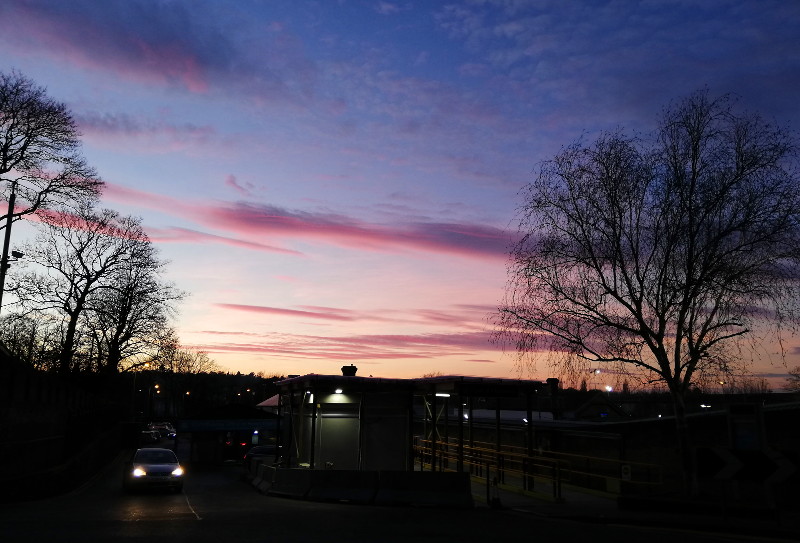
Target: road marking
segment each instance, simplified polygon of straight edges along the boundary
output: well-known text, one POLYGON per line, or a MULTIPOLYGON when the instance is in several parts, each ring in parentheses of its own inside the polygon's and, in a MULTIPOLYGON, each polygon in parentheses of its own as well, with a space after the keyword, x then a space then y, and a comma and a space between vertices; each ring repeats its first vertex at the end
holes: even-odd
POLYGON ((195 516, 198 521, 202 520, 202 518, 194 509, 189 501, 188 495, 184 493, 183 493, 186 503, 190 510, 195 516))

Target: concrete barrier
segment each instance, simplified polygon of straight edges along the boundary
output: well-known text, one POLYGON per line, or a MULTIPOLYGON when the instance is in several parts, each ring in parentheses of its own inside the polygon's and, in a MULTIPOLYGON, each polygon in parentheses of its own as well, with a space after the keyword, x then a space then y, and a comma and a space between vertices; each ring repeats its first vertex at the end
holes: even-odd
POLYGON ((365 504, 473 508, 474 503, 471 491, 471 481, 469 473, 447 472, 384 471, 335 470, 314 470, 298 468, 267 468, 267 472, 261 470, 252 483, 268 495, 320 501, 343 501, 365 504))
POLYGON ((321 501, 342 501, 365 504, 372 503, 378 488, 378 472, 372 471, 340 470, 322 470, 313 472, 311 487, 307 495, 307 499, 321 501))
MULTIPOLYGON (((251 483, 254 487, 258 488, 262 484, 264 480, 264 475, 266 466, 262 463, 258 463, 255 467, 255 476, 251 479, 251 483)), ((253 469, 249 470, 252 474, 253 469)))
POLYGON ((255 485, 257 489, 261 492, 267 494, 273 483, 275 475, 275 469, 273 466, 265 464, 262 477, 260 482, 255 485))
POLYGON ((437 506, 461 508, 474 508, 474 502, 471 490, 471 478, 467 472, 380 471, 379 476, 379 485, 374 501, 375 505, 394 505, 437 506))
POLYGON ((275 470, 274 478, 270 487, 266 493, 270 495, 302 499, 306 498, 312 486, 312 481, 315 471, 310 469, 288 468, 284 468, 275 470))

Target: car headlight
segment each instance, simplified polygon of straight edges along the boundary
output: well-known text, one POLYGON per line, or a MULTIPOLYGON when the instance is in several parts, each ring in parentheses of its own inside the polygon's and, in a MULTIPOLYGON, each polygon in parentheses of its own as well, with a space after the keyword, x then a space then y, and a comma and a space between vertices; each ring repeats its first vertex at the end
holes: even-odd
POLYGON ((175 476, 182 476, 184 473, 184 469, 183 471, 182 467, 178 466, 175 470, 172 471, 172 475, 175 476))
POLYGON ((133 469, 132 475, 135 477, 141 477, 146 475, 146 471, 141 468, 138 467, 133 469))

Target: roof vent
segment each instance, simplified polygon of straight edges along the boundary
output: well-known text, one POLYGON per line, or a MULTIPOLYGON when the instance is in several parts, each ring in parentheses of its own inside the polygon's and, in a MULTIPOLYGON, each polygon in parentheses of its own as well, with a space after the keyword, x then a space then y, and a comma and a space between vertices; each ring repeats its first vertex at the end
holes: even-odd
POLYGON ((348 365, 350 366, 343 366, 341 367, 342 375, 345 376, 355 376, 357 371, 357 367, 352 364, 348 365))

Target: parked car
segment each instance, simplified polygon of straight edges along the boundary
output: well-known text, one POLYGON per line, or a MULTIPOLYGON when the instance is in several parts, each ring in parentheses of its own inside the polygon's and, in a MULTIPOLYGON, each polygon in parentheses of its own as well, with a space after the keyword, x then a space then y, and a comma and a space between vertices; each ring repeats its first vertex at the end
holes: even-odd
POLYGON ((161 438, 165 438, 174 439, 177 433, 171 423, 165 422, 155 422, 148 425, 148 429, 159 432, 161 438))
POLYGON ((129 462, 126 463, 123 474, 123 488, 128 491, 146 488, 167 488, 177 492, 183 491, 184 471, 173 451, 169 449, 159 448, 141 448, 136 450, 129 462))
POLYGON ((154 444, 159 442, 161 438, 159 431, 149 430, 144 430, 140 432, 140 442, 143 444, 154 444))
POLYGON ((264 459, 270 463, 275 460, 276 452, 276 445, 258 445, 250 448, 243 457, 243 463, 249 467, 251 460, 258 459, 264 459))

